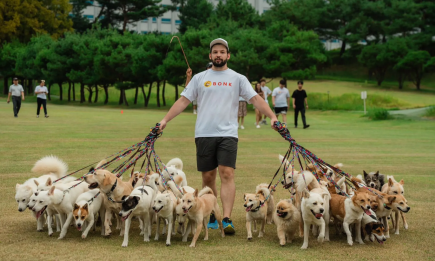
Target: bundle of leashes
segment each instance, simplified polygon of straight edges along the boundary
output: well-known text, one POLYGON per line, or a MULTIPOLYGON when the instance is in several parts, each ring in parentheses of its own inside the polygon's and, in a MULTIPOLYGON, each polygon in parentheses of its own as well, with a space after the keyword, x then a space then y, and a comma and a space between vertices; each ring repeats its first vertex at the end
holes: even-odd
MULTIPOLYGON (((131 168, 131 175, 133 175, 136 164, 143 159, 139 173, 144 169, 144 174, 143 183, 145 185, 146 177, 153 171, 159 174, 161 178, 164 187, 167 188, 167 181, 163 174, 163 170, 168 171, 165 165, 157 154, 154 147, 156 140, 164 134, 159 129, 160 124, 158 122, 156 126, 151 128, 150 132, 144 140, 105 158, 106 162, 95 168, 92 168, 86 173, 76 180, 78 182, 64 191, 64 196, 71 189, 75 188, 84 181, 84 177, 91 174, 100 169, 105 169, 116 162, 120 161, 122 159, 127 158, 111 171, 112 173, 116 173, 117 178, 120 178, 125 172, 131 168)), ((99 162, 95 162, 68 174, 54 181, 53 184, 65 178, 97 164, 99 162)), ((180 187, 176 183, 171 175, 168 175, 182 195, 184 195, 180 187)), ((93 198, 88 201, 90 205, 99 194, 98 192, 93 198)), ((111 202, 120 203, 115 201, 108 195, 107 196, 111 202)))

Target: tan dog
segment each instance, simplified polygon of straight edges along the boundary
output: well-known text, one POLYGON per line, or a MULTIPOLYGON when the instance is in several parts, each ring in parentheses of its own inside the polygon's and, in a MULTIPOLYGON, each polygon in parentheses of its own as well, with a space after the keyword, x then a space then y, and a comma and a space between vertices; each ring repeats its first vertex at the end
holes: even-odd
MULTIPOLYGON (((391 195, 404 195, 404 181, 403 179, 398 182, 395 180, 393 176, 387 176, 389 182, 382 187, 382 192, 391 195)), ((399 234, 399 212, 401 216, 403 223, 405 229, 408 229, 408 224, 406 220, 405 216, 403 212, 396 209, 393 210, 394 214, 395 212, 395 217, 391 216, 391 218, 395 232, 395 234, 399 234)))
POLYGON ((276 211, 273 216, 275 225, 277 226, 277 232, 280 243, 281 246, 285 246, 286 242, 291 243, 298 228, 301 221, 301 215, 298 209, 293 205, 291 200, 280 200, 276 207, 276 211))
POLYGON ((268 215, 268 201, 270 197, 270 193, 268 189, 263 187, 258 186, 257 189, 256 194, 244 193, 244 202, 245 200, 244 206, 246 209, 246 222, 247 234, 248 240, 252 240, 252 236, 251 223, 257 221, 261 221, 261 226, 260 231, 258 237, 263 237, 265 230, 265 226, 268 215))
POLYGON ((275 203, 274 200, 274 192, 273 190, 268 188, 269 186, 269 185, 265 183, 261 183, 263 184, 259 184, 256 188, 256 192, 257 191, 261 188, 265 188, 269 190, 270 191, 270 195, 268 199, 267 200, 267 224, 272 224, 273 222, 273 216, 275 203))
POLYGON ((98 169, 92 174, 86 175, 84 178, 85 182, 89 184, 89 189, 94 189, 98 188, 102 193, 106 195, 106 200, 104 201, 105 209, 106 209, 104 225, 105 225, 105 235, 110 235, 111 233, 110 225, 111 221, 112 213, 116 213, 116 216, 118 220, 118 227, 120 227, 121 231, 120 235, 123 236, 125 227, 122 220, 120 224, 118 214, 121 210, 121 204, 112 202, 107 199, 110 198, 117 202, 122 201, 123 196, 129 196, 133 190, 132 182, 133 180, 133 175, 129 182, 124 182, 114 174, 107 170, 102 169, 98 169))
MULTIPOLYGON (((222 219, 220 210, 218 205, 216 196, 214 195, 212 190, 208 187, 204 187, 198 194, 198 189, 193 193, 189 193, 185 190, 183 191, 184 195, 182 198, 182 206, 183 212, 188 216, 189 222, 193 222, 197 225, 196 230, 193 238, 190 247, 195 247, 198 238, 203 226, 205 227, 205 236, 204 240, 208 240, 208 229, 206 229, 210 214, 213 212, 219 224, 221 231, 222 238, 225 236, 222 223, 222 219)), ((190 225, 187 230, 183 237, 183 242, 187 242, 187 237, 190 233, 190 225)))
POLYGON ((331 194, 331 199, 330 204, 331 214, 334 218, 343 222, 343 228, 347 236, 347 240, 349 245, 353 245, 352 236, 348 225, 355 223, 356 235, 356 241, 363 245, 364 243, 361 237, 361 220, 364 213, 370 216, 370 198, 368 193, 356 191, 353 197, 349 198, 336 194, 331 194))

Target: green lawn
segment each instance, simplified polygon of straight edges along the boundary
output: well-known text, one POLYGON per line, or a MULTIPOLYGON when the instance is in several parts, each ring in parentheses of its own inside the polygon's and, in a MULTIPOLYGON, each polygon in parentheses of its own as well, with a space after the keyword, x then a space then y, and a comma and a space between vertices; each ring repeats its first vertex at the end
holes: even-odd
MULTIPOLYGON (((182 243, 180 235, 173 237, 171 247, 166 247, 164 239, 145 243, 139 233, 137 220, 133 222, 128 249, 121 248, 122 238, 114 234, 108 239, 99 236, 99 229, 90 233, 87 239, 82 240, 78 231, 71 227, 65 240, 57 240, 58 233, 49 238, 46 231, 36 233, 36 223, 27 209, 24 213, 18 212, 14 196, 16 183, 21 183, 32 176, 30 170, 35 161, 46 155, 55 154, 67 162, 71 172, 142 140, 148 133, 150 128, 164 116, 165 110, 124 110, 93 107, 48 105, 50 118, 35 118, 35 104, 24 103, 18 118, 14 118, 11 104, 7 105, 4 99, 0 99, 0 152, 3 159, 0 163, 1 186, 0 259, 5 260, 103 260, 174 260, 181 257, 185 260, 403 260, 423 260, 434 259, 433 242, 435 235, 435 204, 433 199, 435 182, 433 171, 435 167, 435 122, 402 120, 372 121, 357 113, 308 111, 307 116, 311 129, 290 129, 295 140, 329 163, 343 162, 345 171, 354 175, 359 174, 364 170, 396 175, 396 179, 404 179, 408 203, 412 208, 408 216, 409 230, 400 229, 401 235, 394 235, 382 246, 376 243, 348 246, 344 236, 337 236, 331 226, 331 241, 320 244, 311 236, 308 250, 301 251, 302 239, 298 238, 290 245, 280 248, 274 225, 267 225, 265 237, 258 239, 255 233, 253 242, 246 241, 245 215, 243 204, 243 192, 253 192, 257 184, 270 181, 279 164, 277 156, 286 152, 289 144, 267 126, 257 130, 254 125, 254 113, 250 111, 245 124, 246 129, 239 131, 239 153, 236 174, 237 192, 233 218, 237 231, 236 235, 220 239, 218 231, 211 231, 208 242, 199 239, 196 250, 189 248, 187 243, 182 243)), ((170 123, 162 136, 156 143, 156 151, 165 162, 174 157, 179 157, 183 160, 189 185, 199 188, 201 184, 200 174, 196 170, 194 135, 195 116, 188 110, 170 123)), ((276 194, 277 200, 289 197, 289 193, 279 188, 276 194)))

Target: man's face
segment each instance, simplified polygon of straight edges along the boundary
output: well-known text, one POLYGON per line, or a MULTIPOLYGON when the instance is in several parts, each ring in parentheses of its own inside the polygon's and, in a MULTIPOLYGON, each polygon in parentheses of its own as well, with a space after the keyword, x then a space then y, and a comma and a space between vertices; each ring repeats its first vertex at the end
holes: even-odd
POLYGON ((284 88, 285 86, 284 85, 280 83, 280 85, 279 83, 280 88, 284 88))
POLYGON ((213 46, 210 55, 209 53, 209 57, 215 67, 222 67, 226 65, 228 59, 229 60, 230 59, 230 55, 227 50, 226 47, 220 44, 218 44, 213 46))
POLYGON ((298 89, 302 89, 303 86, 300 82, 298 85, 298 89))
POLYGON ((265 86, 265 81, 263 81, 260 83, 262 88, 263 87, 265 86))
POLYGON ((18 84, 18 80, 13 80, 13 84, 16 85, 18 84))

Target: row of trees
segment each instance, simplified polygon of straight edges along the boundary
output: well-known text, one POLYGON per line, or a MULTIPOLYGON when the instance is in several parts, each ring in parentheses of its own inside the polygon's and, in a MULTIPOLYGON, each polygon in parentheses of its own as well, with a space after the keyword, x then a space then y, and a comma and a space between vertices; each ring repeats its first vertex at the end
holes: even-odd
MULTIPOLYGON (((140 93, 144 96, 145 106, 148 105, 152 88, 157 88, 157 106, 167 104, 164 95, 167 82, 177 89, 184 84, 187 66, 179 46, 174 44, 168 49, 171 36, 158 34, 139 35, 126 32, 122 34, 117 30, 97 27, 82 34, 66 33, 63 38, 56 40, 47 35, 42 35, 32 38, 28 44, 13 42, 4 45, 0 53, 0 68, 5 80, 4 85, 8 86, 8 78, 18 76, 22 79, 28 92, 32 92, 32 80, 45 79, 50 91, 54 84, 61 86, 65 83, 69 84, 67 100, 76 100, 75 87, 80 88, 80 102, 89 102, 96 101, 100 89, 104 90, 107 104, 108 98, 108 88, 112 86, 120 90, 119 104, 128 104, 124 90, 135 89, 135 104, 140 93), (149 87, 146 94, 145 87, 149 87)), ((207 29, 190 29, 180 36, 192 70, 196 73, 203 71, 208 58, 210 40, 225 35, 229 42, 232 55, 229 61, 231 68, 245 75, 251 81, 255 81, 262 77, 278 77, 300 79, 314 77, 317 66, 327 62, 325 52, 315 33, 310 31, 300 31, 295 27, 283 21, 272 24, 269 30, 249 29, 239 29, 238 23, 233 21, 225 21, 212 31, 207 29)), ((60 87, 60 100, 65 99, 60 87)))

